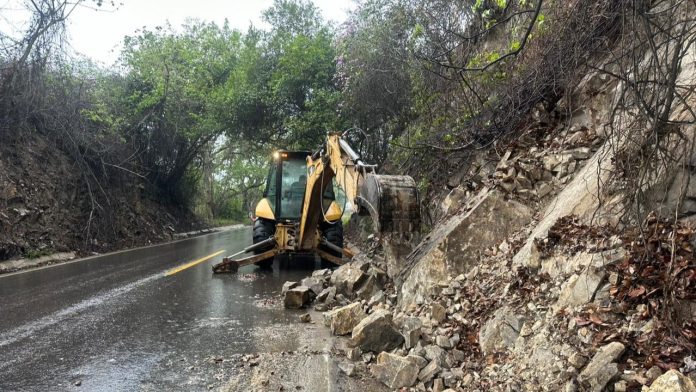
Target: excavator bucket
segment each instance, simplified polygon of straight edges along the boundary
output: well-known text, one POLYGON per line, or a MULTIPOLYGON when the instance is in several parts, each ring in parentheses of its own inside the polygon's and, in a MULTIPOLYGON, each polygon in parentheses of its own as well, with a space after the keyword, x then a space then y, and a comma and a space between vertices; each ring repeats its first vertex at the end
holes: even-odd
POLYGON ((406 233, 418 231, 420 226, 420 210, 417 186, 412 177, 396 175, 379 175, 370 173, 366 175, 364 183, 360 190, 358 202, 362 210, 367 210, 373 219, 376 231, 382 233, 406 233))

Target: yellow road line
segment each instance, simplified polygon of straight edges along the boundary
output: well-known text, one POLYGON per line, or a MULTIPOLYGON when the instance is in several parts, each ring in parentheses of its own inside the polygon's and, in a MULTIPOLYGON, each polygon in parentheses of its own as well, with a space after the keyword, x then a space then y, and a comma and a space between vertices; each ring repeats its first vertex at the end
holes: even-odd
POLYGON ((225 249, 199 259, 180 266, 172 269, 166 272, 165 271, 165 276, 170 276, 177 273, 194 266, 206 261, 225 252, 225 249))

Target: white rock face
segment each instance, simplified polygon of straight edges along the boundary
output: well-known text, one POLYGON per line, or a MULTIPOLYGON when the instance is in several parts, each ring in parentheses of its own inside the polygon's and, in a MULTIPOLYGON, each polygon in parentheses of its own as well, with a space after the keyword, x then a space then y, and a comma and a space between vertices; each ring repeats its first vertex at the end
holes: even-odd
POLYGON ((479 254, 484 250, 499 243, 504 238, 523 227, 532 219, 532 209, 518 202, 504 199, 503 195, 496 191, 484 190, 472 200, 469 210, 453 217, 434 229, 429 238, 423 241, 407 259, 414 261, 413 267, 404 277, 400 292, 400 303, 403 308, 412 303, 422 302, 440 282, 445 281, 447 277, 469 272, 480 260, 479 254))

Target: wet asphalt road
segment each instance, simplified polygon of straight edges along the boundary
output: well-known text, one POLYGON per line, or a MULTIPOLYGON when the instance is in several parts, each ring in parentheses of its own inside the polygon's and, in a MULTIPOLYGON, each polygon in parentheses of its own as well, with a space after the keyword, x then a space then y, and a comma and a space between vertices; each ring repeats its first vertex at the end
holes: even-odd
POLYGON ((0 391, 64 391, 255 390, 372 390, 372 387, 341 379, 331 355, 333 342, 319 324, 302 324, 298 322, 299 311, 284 311, 277 295, 285 280, 296 280, 308 275, 312 266, 280 268, 277 260, 272 271, 262 271, 253 266, 243 267, 237 275, 212 275, 210 267, 226 254, 234 253, 251 243, 251 229, 240 228, 163 245, 111 254, 37 270, 0 277, 0 391), (173 268, 221 251, 225 252, 202 263, 169 276, 164 275, 173 268), (244 360, 251 356, 261 364, 252 367, 244 360))

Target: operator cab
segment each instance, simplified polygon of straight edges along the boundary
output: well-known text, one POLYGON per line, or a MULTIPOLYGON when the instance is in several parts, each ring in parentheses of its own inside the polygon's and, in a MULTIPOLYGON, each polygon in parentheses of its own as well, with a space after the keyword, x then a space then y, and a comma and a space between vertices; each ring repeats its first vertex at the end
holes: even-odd
MULTIPOLYGON (((267 200, 275 221, 283 222, 299 222, 302 212, 307 181, 307 157, 312 153, 308 151, 285 151, 281 150, 274 153, 263 196, 267 200)), ((328 185, 324 194, 324 209, 326 210, 335 199, 332 183, 328 185)))

